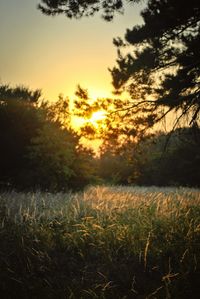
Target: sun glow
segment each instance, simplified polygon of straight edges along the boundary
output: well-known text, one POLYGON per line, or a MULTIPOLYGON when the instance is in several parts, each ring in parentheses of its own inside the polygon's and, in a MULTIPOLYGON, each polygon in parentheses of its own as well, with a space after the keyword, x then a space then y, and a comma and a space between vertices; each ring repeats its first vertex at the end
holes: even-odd
POLYGON ((94 125, 98 125, 98 122, 106 118, 106 112, 104 111, 95 111, 97 112, 93 112, 91 116, 88 120, 88 121, 94 125))
POLYGON ((82 127, 83 127, 88 124, 90 124, 97 129, 98 127, 102 125, 102 124, 99 123, 104 120, 106 117, 106 112, 101 110, 93 112, 89 118, 77 117, 76 116, 72 117, 71 121, 72 125, 72 127, 78 130, 82 127))

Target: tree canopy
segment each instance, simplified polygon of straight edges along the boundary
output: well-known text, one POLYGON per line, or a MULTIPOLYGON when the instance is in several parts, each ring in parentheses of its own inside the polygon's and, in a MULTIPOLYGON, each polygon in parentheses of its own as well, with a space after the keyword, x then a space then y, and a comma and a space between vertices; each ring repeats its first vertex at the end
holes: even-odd
MULTIPOLYGON (((200 105, 200 18, 200 9, 198 0, 185 1, 179 0, 147 0, 145 8, 140 12, 143 19, 143 24, 139 26, 135 26, 131 29, 127 29, 124 40, 120 38, 115 38, 114 43, 118 50, 117 66, 110 70, 112 75, 114 88, 117 93, 127 90, 130 94, 133 101, 129 108, 133 111, 135 107, 145 107, 149 105, 150 109, 160 111, 155 121, 159 121, 163 117, 170 111, 180 111, 180 115, 176 120, 176 125, 183 116, 190 115, 190 124, 194 123, 199 119, 200 105)), ((64 14, 70 18, 78 18, 91 15, 101 10, 104 18, 109 21, 113 18, 115 12, 118 11, 122 12, 126 0, 114 0, 110 1, 96 0, 74 1, 76 0, 41 0, 39 8, 42 12, 48 15, 64 14)), ((142 1, 132 0, 131 2, 135 3, 142 1)))
POLYGON ((127 107, 131 106, 131 99, 126 100, 118 98, 97 98, 95 101, 90 98, 88 90, 78 86, 76 93, 77 98, 74 101, 74 105, 73 114, 85 120, 82 124, 79 129, 81 135, 90 140, 94 140, 98 139, 102 141, 100 152, 108 151, 119 154, 124 148, 126 152, 129 146, 131 146, 151 133, 146 129, 151 127, 157 114, 146 108, 140 109, 140 113, 132 113, 131 109, 127 108, 127 107), (97 123, 91 121, 92 115, 99 112, 105 116, 96 122, 97 123))
POLYGON ((11 87, 8 85, 0 85, 0 125, 1 129, 0 134, 1 145, 0 150, 0 188, 15 188, 19 190, 39 189, 53 191, 73 189, 79 189, 95 179, 93 172, 92 162, 92 153, 79 144, 79 137, 72 129, 69 124, 68 105, 68 101, 61 98, 54 104, 41 103, 37 106, 37 101, 39 97, 39 92, 31 90, 25 87, 11 87), (78 168, 81 164, 81 170, 78 168))
POLYGON ((44 14, 48 15, 52 15, 52 16, 60 14, 64 14, 69 18, 80 18, 84 16, 91 16, 98 12, 99 11, 103 11, 102 17, 106 20, 108 21, 112 20, 116 11, 119 12, 123 12, 124 1, 125 2, 138 2, 141 0, 108 0, 110 1, 102 0, 41 0, 41 2, 38 6, 38 7, 44 14))
POLYGON ((199 116, 200 108, 200 52, 199 48, 200 42, 200 11, 199 2, 195 0, 189 2, 167 0, 158 1, 154 0, 149 0, 147 6, 141 13, 143 18, 144 24, 140 26, 134 26, 132 30, 127 30, 124 41, 115 38, 114 42, 118 49, 118 55, 117 66, 112 69, 113 84, 116 90, 120 91, 124 88, 128 90, 134 100, 140 104, 149 103, 156 108, 165 106, 167 109, 165 113, 158 117, 158 119, 168 112, 174 110, 181 110, 181 113, 176 122, 184 115, 190 115, 190 124, 196 122, 199 116), (121 52, 122 47, 128 46, 133 46, 133 52, 123 55, 121 52))
POLYGON ((32 103, 35 103, 39 101, 41 97, 42 93, 40 89, 32 90, 27 87, 22 85, 17 86, 14 88, 12 87, 8 84, 4 84, 0 85, 0 101, 16 100, 24 101, 32 103))

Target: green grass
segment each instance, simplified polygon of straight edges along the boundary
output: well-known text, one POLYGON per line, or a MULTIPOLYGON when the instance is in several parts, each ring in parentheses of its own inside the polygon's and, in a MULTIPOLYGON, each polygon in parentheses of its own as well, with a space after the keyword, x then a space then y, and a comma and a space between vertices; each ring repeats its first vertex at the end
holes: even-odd
POLYGON ((0 298, 78 298, 170 298, 174 299, 179 298, 199 298, 200 288, 200 196, 199 190, 183 188, 163 188, 115 187, 90 187, 83 193, 72 194, 28 193, 17 193, 13 192, 0 194, 0 298))

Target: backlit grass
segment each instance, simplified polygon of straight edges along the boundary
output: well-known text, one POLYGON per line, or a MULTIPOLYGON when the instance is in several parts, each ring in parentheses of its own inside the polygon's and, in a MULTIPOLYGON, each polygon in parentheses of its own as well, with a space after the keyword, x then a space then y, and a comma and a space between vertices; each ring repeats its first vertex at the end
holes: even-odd
POLYGON ((72 194, 28 193, 1 193, 0 198, 0 292, 1 298, 199 298, 200 254, 200 193, 198 189, 176 188, 163 188, 115 187, 90 187, 83 193, 72 194))

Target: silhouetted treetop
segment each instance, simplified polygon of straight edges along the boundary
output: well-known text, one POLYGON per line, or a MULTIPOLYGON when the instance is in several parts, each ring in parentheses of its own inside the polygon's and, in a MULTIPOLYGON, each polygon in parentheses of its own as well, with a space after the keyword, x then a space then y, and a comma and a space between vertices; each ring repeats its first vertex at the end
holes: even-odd
POLYGON ((152 105, 156 108, 162 106, 168 107, 168 111, 175 110, 182 110, 182 116, 186 115, 190 115, 190 124, 194 123, 198 118, 200 110, 200 10, 199 1, 195 0, 187 1, 175 0, 163 0, 159 1, 155 0, 149 0, 146 7, 141 13, 144 23, 139 26, 134 26, 132 30, 127 30, 124 41, 120 38, 113 40, 118 49, 118 55, 117 66, 112 69, 113 84, 117 92, 128 90, 134 100, 138 103, 143 103, 151 98, 153 101, 152 105), (122 54, 127 45, 129 47, 128 54, 122 54), (132 50, 130 53, 130 46, 132 50))
POLYGON ((138 2, 141 0, 108 0, 110 1, 102 0, 41 0, 41 4, 38 5, 38 7, 44 14, 53 16, 59 14, 64 14, 69 18, 80 18, 84 16, 91 16, 98 12, 99 10, 103 11, 102 17, 106 20, 108 21, 112 20, 116 11, 119 12, 123 12, 124 1, 125 2, 138 2))
POLYGON ((27 87, 23 86, 24 85, 13 87, 11 87, 7 84, 3 84, 5 85, 0 85, 0 99, 1 101, 10 100, 14 99, 14 100, 18 99, 19 100, 23 100, 29 102, 36 102, 40 99, 41 95, 41 91, 40 89, 32 90, 27 87))

